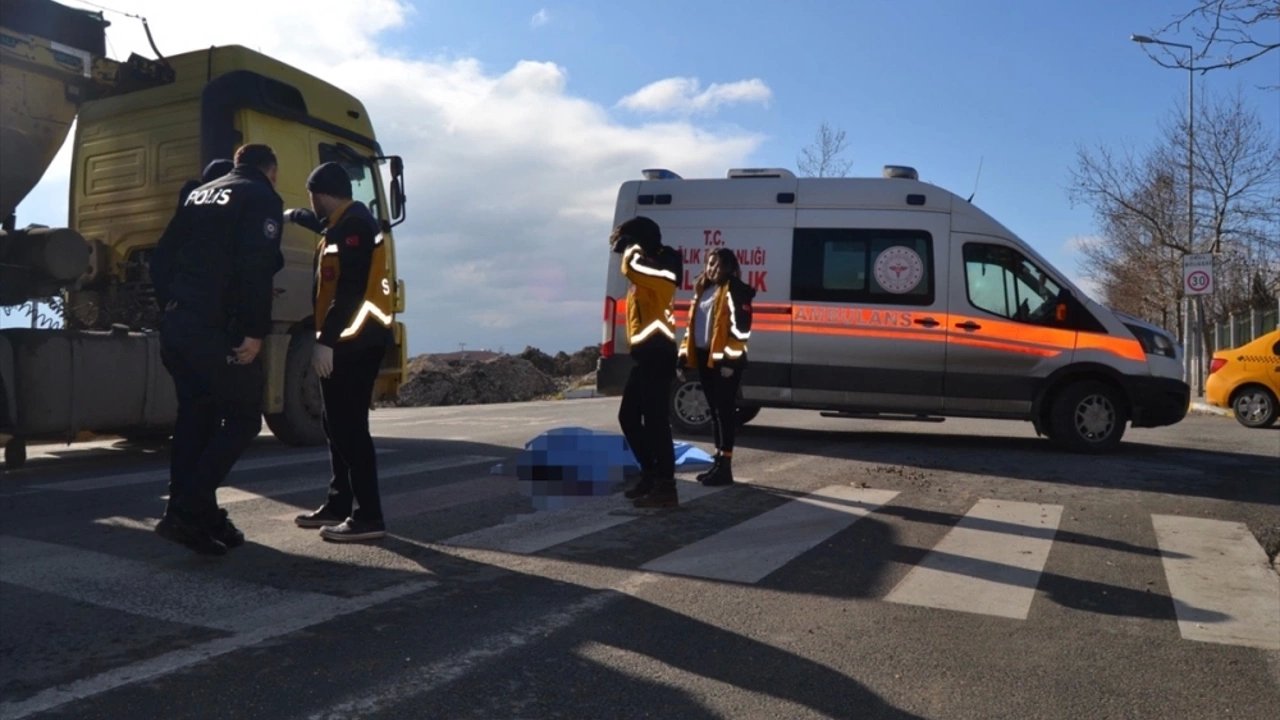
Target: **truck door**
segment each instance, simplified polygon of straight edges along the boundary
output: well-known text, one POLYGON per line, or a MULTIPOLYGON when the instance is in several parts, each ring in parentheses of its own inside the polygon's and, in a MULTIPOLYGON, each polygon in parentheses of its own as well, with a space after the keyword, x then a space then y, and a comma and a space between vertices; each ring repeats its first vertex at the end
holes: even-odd
POLYGON ((1037 388, 1053 371, 1070 363, 1076 344, 1076 330, 1064 326, 1056 315, 1067 294, 1048 272, 1009 241, 989 236, 956 234, 952 242, 957 254, 952 268, 945 390, 947 412, 998 417, 1029 418, 1037 388))
POLYGON ((874 412, 928 413, 941 411, 946 347, 947 296, 938 281, 948 262, 949 217, 946 213, 799 210, 792 248, 792 394, 796 405, 874 412))

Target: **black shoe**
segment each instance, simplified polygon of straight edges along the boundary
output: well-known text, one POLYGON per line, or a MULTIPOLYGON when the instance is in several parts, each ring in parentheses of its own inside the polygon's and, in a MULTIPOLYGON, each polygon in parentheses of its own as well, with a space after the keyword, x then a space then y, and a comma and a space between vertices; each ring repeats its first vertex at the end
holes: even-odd
POLYGON ((722 456, 718 453, 714 456, 712 467, 705 471, 696 475, 696 480, 701 483, 704 483, 708 477, 712 476, 718 469, 722 461, 722 456))
POLYGON ((723 458, 719 464, 704 478, 699 478, 700 482, 706 486, 725 486, 734 484, 734 479, 732 473, 731 458, 723 458))
POLYGON ((348 518, 338 525, 323 527, 320 532, 321 537, 327 540, 339 542, 350 542, 380 539, 386 535, 384 522, 377 522, 361 521, 354 518, 348 518))
POLYGON ((641 476, 632 486, 627 488, 624 492, 624 497, 631 500, 634 500, 647 494, 654 488, 654 479, 652 475, 645 471, 641 476))
POLYGON ((245 536, 239 529, 234 526, 225 509, 219 510, 221 518, 220 522, 215 525, 210 534, 218 541, 222 543, 228 548, 233 548, 241 546, 245 543, 245 536))
POLYGON ((677 491, 674 485, 656 486, 647 494, 634 500, 633 505, 638 508, 676 508, 679 504, 677 491))
POLYGON ((340 515, 328 509, 326 505, 312 512, 299 515, 295 517, 295 524, 300 527, 305 528, 320 528, 337 525, 341 524, 346 518, 346 514, 340 515))
POLYGON ((163 538, 182 545, 201 555, 221 556, 227 554, 227 545, 217 539, 206 529, 198 525, 179 518, 172 514, 166 514, 155 528, 155 532, 163 538))

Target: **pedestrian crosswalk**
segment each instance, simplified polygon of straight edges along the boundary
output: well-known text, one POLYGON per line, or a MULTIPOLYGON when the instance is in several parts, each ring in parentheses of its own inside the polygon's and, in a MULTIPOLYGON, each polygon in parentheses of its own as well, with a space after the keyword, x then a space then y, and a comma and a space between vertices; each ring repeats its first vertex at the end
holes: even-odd
POLYGON ((885 598, 891 602, 1020 619, 1027 619, 1036 592, 1037 582, 1044 568, 1062 511, 1060 506, 983 499, 979 501, 935 547, 885 598))
MULTIPOLYGON (((232 633, 251 633, 279 623, 284 617, 328 617, 348 606, 350 598, 311 589, 290 589, 286 581, 267 586, 206 572, 204 568, 161 566, 154 560, 113 554, 109 545, 89 549, 55 541, 0 535, 0 581, 99 607, 232 633), (169 579, 162 594, 130 592, 161 572, 169 579)), ((734 507, 763 492, 775 499, 770 507, 699 534, 696 527, 681 536, 694 538, 633 563, 635 572, 747 585, 758 584, 784 568, 803 565, 859 523, 871 518, 891 528, 903 522, 919 499, 908 492, 843 484, 824 486, 807 493, 789 493, 746 482, 732 488, 708 488, 692 482, 680 483, 683 507, 734 507)), ((902 576, 871 600, 943 611, 1026 621, 1034 618, 1045 568, 1054 552, 1071 552, 1072 543, 1058 542, 1063 506, 978 497, 926 548, 918 548, 902 576)), ((620 494, 583 500, 552 511, 519 513, 494 522, 445 537, 413 537, 414 518, 498 502, 519 502, 521 493, 515 479, 486 473, 496 456, 458 455, 423 460, 397 459, 394 452, 383 454, 382 478, 411 481, 384 485, 384 504, 392 532, 446 551, 457 548, 533 556, 570 543, 585 543, 616 530, 667 532, 672 523, 697 522, 692 515, 633 510, 620 494), (447 481, 417 485, 412 478, 458 470, 447 481)), ((1144 558, 1158 565, 1168 587, 1170 612, 1184 640, 1280 650, 1280 580, 1256 540, 1242 523, 1153 513, 1147 520, 1155 545, 1144 558)), ((285 469, 323 459, 313 452, 247 461, 237 471, 272 470, 267 481, 221 489, 219 497, 254 541, 291 556, 340 551, 343 563, 361 563, 360 549, 330 547, 291 526, 294 513, 322 500, 323 484, 285 469), (301 505, 281 502, 286 495, 313 494, 301 505)), ((164 473, 155 471, 34 485, 50 493, 91 492, 160 480, 164 473)), ((129 518, 105 512, 99 526, 147 530, 155 518, 129 518)), ((421 582, 422 571, 404 581, 421 582)))

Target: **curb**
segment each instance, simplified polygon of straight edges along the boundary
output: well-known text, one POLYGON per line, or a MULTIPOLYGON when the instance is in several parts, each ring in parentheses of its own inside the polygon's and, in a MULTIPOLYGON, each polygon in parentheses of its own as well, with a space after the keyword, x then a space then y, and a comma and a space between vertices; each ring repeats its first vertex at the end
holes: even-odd
POLYGON ((1217 415, 1224 417, 1233 418, 1234 414, 1231 410, 1210 405, 1204 402, 1193 400, 1190 405, 1190 411, 1205 414, 1217 415))

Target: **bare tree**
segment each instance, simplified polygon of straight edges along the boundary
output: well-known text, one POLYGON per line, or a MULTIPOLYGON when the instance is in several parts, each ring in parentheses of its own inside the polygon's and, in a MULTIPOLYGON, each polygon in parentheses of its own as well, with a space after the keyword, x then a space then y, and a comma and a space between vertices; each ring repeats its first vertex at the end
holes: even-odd
POLYGON ((1275 29, 1280 22, 1280 0, 1199 0, 1190 10, 1175 16, 1173 20, 1152 34, 1157 35, 1180 33, 1189 28, 1193 35, 1195 48, 1193 59, 1169 51, 1148 46, 1148 53, 1159 65, 1186 69, 1193 60, 1195 70, 1206 72, 1217 69, 1227 69, 1249 62, 1280 48, 1275 29))
POLYGON ((1182 297, 1181 258, 1188 253, 1215 254, 1215 294, 1205 299, 1206 321, 1280 296, 1280 145, 1238 95, 1225 102, 1203 106, 1196 117, 1194 237, 1188 244, 1186 200, 1187 187, 1185 115, 1177 114, 1163 128, 1157 146, 1143 157, 1118 156, 1103 147, 1095 151, 1079 150, 1069 195, 1074 202, 1092 206, 1103 237, 1084 246, 1082 268, 1098 285, 1110 305, 1160 324, 1182 328, 1180 304, 1182 297))
POLYGON ((797 166, 801 174, 810 177, 845 177, 851 165, 851 161, 845 160, 840 156, 848 148, 845 131, 832 128, 824 121, 820 126, 813 144, 802 149, 801 154, 797 159, 797 166))

